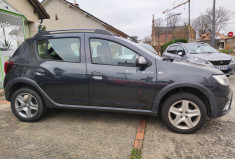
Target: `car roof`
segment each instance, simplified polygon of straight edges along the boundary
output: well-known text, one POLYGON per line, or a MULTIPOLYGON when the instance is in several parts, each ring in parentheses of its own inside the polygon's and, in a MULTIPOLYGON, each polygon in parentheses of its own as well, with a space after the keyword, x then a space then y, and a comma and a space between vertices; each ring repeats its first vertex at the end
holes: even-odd
POLYGON ((57 30, 43 31, 38 33, 33 37, 36 38, 37 38, 50 35, 61 34, 66 34, 81 33, 91 33, 104 35, 113 36, 115 35, 110 32, 106 30, 100 29, 66 29, 64 30, 57 30))
POLYGON ((190 45, 199 45, 197 44, 205 45, 209 45, 203 42, 194 42, 188 43, 176 42, 178 43, 174 43, 168 46, 168 47, 172 46, 176 46, 181 45, 179 46, 190 45))

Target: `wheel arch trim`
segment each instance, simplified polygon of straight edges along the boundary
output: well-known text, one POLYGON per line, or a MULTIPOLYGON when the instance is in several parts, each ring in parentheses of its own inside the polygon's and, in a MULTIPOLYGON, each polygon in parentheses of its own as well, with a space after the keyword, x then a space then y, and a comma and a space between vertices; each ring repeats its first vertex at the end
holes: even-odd
MULTIPOLYGON (((8 101, 10 101, 11 100, 10 93, 11 90, 15 85, 20 83, 28 85, 36 89, 36 91, 38 91, 41 95, 45 103, 46 103, 50 102, 51 104, 51 101, 49 96, 45 94, 45 93, 38 85, 34 80, 29 78, 23 77, 20 77, 13 79, 7 83, 6 87, 5 88, 5 96, 8 101)), ((47 103, 46 105, 48 105, 47 103)))
POLYGON ((216 106, 217 105, 216 102, 215 98, 213 94, 209 89, 202 85, 194 83, 173 83, 175 84, 171 84, 165 87, 156 94, 153 104, 152 111, 154 114, 158 114, 161 105, 160 104, 161 102, 167 94, 168 93, 176 89, 183 88, 191 88, 201 92, 208 100, 209 101, 209 105, 210 113, 208 114, 210 118, 215 118, 217 113, 216 106))

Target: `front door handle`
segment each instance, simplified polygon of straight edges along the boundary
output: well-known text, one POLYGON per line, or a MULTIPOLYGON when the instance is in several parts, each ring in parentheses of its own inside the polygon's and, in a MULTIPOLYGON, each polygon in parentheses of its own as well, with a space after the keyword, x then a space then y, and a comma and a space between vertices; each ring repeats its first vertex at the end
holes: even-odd
POLYGON ((42 69, 37 69, 35 70, 35 74, 36 74, 40 76, 44 76, 45 75, 45 71, 42 69))
POLYGON ((91 73, 91 75, 94 79, 101 80, 103 79, 103 75, 101 73, 97 72, 96 73, 95 71, 91 73))

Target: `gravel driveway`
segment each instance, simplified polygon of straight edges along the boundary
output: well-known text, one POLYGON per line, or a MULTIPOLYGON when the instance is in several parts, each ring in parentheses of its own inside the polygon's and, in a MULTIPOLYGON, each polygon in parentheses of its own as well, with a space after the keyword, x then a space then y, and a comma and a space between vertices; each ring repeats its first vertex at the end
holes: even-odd
POLYGON ((132 149, 140 116, 136 115, 113 113, 96 112, 72 110, 50 110, 44 118, 38 122, 32 123, 26 123, 18 121, 13 115, 8 104, 5 104, 0 106, 0 158, 11 158, 23 159, 32 158, 36 159, 61 158, 83 158, 81 159, 90 158, 88 159, 103 158, 111 159, 120 158, 129 158, 132 149))
MULTIPOLYGON (((144 143, 143 142, 142 157, 144 159, 148 159, 159 158, 157 159, 166 158, 189 158, 187 159, 196 158, 207 158, 205 159, 216 158, 220 159, 222 158, 226 158, 230 159, 235 158, 235 100, 233 100, 233 107, 232 111, 228 114, 222 117, 214 119, 208 119, 206 123, 203 128, 194 134, 188 135, 183 135, 170 132, 163 124, 160 118, 148 117, 146 127, 144 143)), ((235 93, 235 76, 230 76, 230 82, 235 93)))

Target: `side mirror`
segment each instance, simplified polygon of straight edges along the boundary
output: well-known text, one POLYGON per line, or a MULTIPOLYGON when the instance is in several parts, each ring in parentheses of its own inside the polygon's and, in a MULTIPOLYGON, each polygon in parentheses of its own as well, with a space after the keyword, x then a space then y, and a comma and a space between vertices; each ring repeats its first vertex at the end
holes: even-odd
POLYGON ((136 60, 136 66, 138 66, 143 67, 148 65, 148 63, 146 59, 142 56, 139 56, 136 60))
POLYGON ((183 52, 179 52, 177 53, 179 56, 183 56, 183 52))

